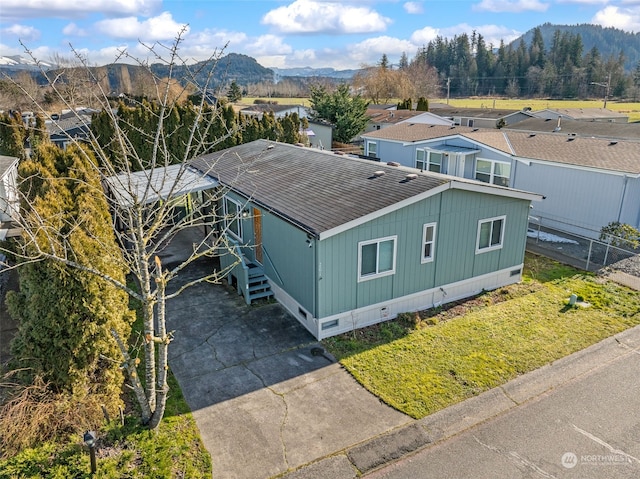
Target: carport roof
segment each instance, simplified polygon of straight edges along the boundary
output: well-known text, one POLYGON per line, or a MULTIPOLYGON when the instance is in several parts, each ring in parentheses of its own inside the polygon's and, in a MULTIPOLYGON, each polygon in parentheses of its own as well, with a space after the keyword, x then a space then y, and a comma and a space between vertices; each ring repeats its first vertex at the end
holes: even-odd
POLYGON ((250 142, 192 160, 191 165, 219 180, 221 184, 230 188, 246 198, 320 238, 327 237, 337 232, 399 208, 449 188, 458 188, 529 199, 536 199, 530 194, 474 181, 431 173, 420 173, 415 170, 337 154, 315 149, 264 140, 250 142))
POLYGON ((125 173, 109 177, 105 180, 109 189, 120 206, 126 207, 135 203, 140 204, 146 204, 161 200, 178 197, 188 193, 209 189, 218 186, 218 182, 209 176, 203 174, 194 168, 179 164, 136 172, 125 173))

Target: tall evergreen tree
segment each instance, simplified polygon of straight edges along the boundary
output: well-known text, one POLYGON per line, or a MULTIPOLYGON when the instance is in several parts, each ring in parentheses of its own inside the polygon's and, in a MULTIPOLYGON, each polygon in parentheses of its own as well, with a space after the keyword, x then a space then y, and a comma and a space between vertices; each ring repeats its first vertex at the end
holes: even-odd
MULTIPOLYGON (((81 401, 92 395, 105 405, 110 414, 116 413, 121 405, 120 394, 124 378, 120 369, 120 353, 111 332, 115 329, 124 339, 128 337, 133 316, 128 310, 128 296, 103 279, 60 262, 46 259, 36 262, 28 262, 19 268, 19 292, 8 292, 7 299, 10 313, 19 323, 19 328, 11 347, 17 367, 26 368, 30 376, 41 375, 54 392, 64 392, 81 401)), ((63 151, 52 144, 38 146, 32 158, 20 164, 21 189, 29 205, 25 215, 38 215, 52 219, 51 225, 58 229, 52 237, 51 231, 36 231, 32 240, 79 264, 95 267, 96 263, 118 281, 124 281, 126 271, 121 264, 105 261, 106 257, 118 256, 119 252, 113 234, 111 217, 104 197, 100 193, 101 185, 93 167, 86 164, 88 151, 80 154, 77 147, 71 146, 63 151)))
POLYGON ((343 143, 348 143, 365 129, 368 119, 366 112, 369 103, 359 95, 351 95, 349 85, 343 82, 333 93, 328 92, 324 86, 320 85, 311 87, 311 95, 310 100, 312 107, 312 119, 323 119, 329 121, 334 127, 334 140, 343 143))

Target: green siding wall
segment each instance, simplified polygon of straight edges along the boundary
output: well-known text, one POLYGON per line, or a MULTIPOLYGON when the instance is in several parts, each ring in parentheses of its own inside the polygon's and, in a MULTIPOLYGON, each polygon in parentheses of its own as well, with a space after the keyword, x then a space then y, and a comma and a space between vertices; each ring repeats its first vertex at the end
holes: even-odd
POLYGON ((529 201, 459 190, 448 190, 442 193, 321 241, 318 248, 320 273, 318 283, 318 317, 320 318, 462 280, 521 264, 523 260, 529 207, 529 201), (358 242, 396 235, 396 272, 392 275, 358 283, 358 242), (475 254, 478 220, 502 215, 506 215, 503 249, 479 254, 475 254), (435 261, 421 264, 423 224, 437 222, 436 234, 435 261))
MULTIPOLYGON (((309 246, 305 232, 265 210, 261 209, 262 226, 263 266, 265 273, 271 281, 287 291, 303 308, 315 315, 314 297, 315 265, 315 248, 309 246)), ((255 261, 254 220, 250 214, 248 218, 242 219, 243 239, 241 248, 243 255, 251 261, 255 261)), ((255 206, 231 191, 226 195, 244 205, 252 211, 255 206)))
MULTIPOLYGON (((272 214, 262 211, 263 266, 266 274, 270 280, 282 288, 308 311, 314 314, 314 293, 315 249, 308 246, 306 233, 272 214)), ((253 222, 251 218, 247 230, 251 234, 250 238, 253 239, 253 222)))

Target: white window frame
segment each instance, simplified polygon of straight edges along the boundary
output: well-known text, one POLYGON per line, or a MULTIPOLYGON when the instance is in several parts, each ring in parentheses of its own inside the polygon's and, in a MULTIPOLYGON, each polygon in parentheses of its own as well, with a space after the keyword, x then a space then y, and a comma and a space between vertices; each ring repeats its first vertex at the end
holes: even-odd
POLYGON ((230 197, 224 196, 223 201, 225 231, 234 237, 243 242, 243 230, 242 217, 243 205, 238 201, 230 197), (233 203, 236 207, 236 216, 232 218, 229 213, 228 202, 233 203), (238 231, 236 234, 231 228, 231 224, 235 221, 238 226, 238 231))
POLYGON ((500 249, 503 247, 504 238, 506 222, 506 215, 505 215, 482 219, 478 221, 477 233, 476 246, 476 254, 483 253, 500 249), (480 244, 482 225, 490 222, 490 232, 489 245, 487 246, 481 247, 480 244), (498 243, 492 244, 493 227, 493 223, 497 221, 501 221, 502 223, 500 234, 500 239, 498 243))
POLYGON ((443 168, 443 163, 445 159, 445 153, 441 151, 424 149, 417 149, 416 152, 415 167, 423 171, 441 173, 443 168), (431 162, 431 155, 433 154, 440 155, 440 163, 438 164, 431 162), (431 170, 431 164, 439 166, 438 171, 431 170), (422 160, 419 157, 421 152, 423 156, 422 160), (422 162, 422 166, 418 165, 422 162))
POLYGON ((431 223, 424 224, 423 229, 422 244, 421 259, 421 263, 426 263, 434 261, 435 254, 436 236, 437 226, 435 222, 431 223), (429 228, 433 228, 432 238, 429 242, 427 239, 427 232, 429 228), (429 256, 425 256, 425 247, 428 243, 431 245, 430 254, 429 256))
POLYGON ((507 162, 482 158, 477 158, 475 166, 474 177, 478 181, 484 181, 478 178, 478 174, 486 175, 489 174, 489 179, 488 183, 500 186, 510 187, 511 163, 507 162), (498 164, 507 165, 509 166, 509 178, 501 175, 496 175, 495 171, 498 164), (491 169, 490 173, 480 172, 478 170, 478 162, 481 161, 486 162, 491 164, 491 169), (496 184, 496 178, 506 178, 506 185, 496 184))
POLYGON ((395 274, 396 269, 397 247, 397 235, 358 242, 358 282, 366 281, 383 277, 395 274), (376 272, 362 275, 362 247, 371 244, 377 244, 376 253, 376 272), (390 270, 383 271, 379 271, 379 244, 387 241, 393 241, 392 266, 390 270))
POLYGON ((378 158, 377 146, 378 146, 377 142, 373 141, 367 141, 367 156, 372 156, 370 157, 378 158), (372 145, 373 147, 373 155, 372 152, 372 145))

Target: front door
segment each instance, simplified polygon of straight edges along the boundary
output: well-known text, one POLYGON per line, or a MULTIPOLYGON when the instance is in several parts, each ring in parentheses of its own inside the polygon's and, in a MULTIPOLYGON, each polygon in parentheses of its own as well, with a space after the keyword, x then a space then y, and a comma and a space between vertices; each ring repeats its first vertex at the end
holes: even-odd
POLYGON ((253 223, 254 235, 255 255, 255 261, 261 264, 263 263, 262 234, 262 229, 261 212, 258 208, 253 208, 253 223))

